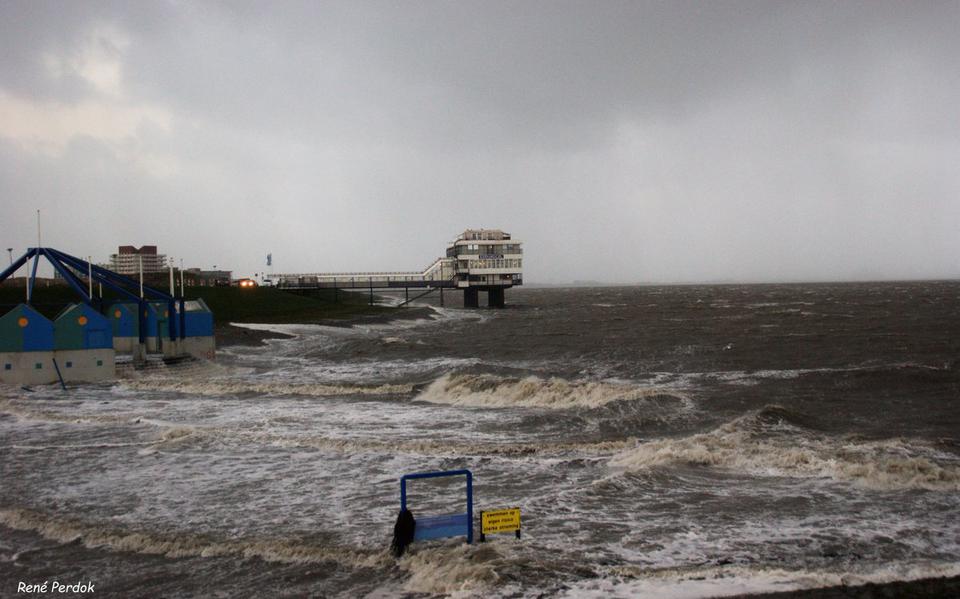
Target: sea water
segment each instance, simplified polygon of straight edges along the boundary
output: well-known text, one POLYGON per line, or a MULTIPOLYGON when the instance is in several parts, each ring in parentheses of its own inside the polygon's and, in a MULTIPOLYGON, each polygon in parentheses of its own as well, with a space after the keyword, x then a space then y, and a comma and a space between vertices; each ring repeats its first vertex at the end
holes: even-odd
MULTIPOLYGON (((129 371, 112 384, 0 390, 0 596, 16 595, 17 583, 94 584, 97 597, 160 596, 431 596, 703 597, 960 574, 960 282, 874 284, 512 289, 505 310, 466 310, 435 306, 432 318, 369 326, 272 325, 291 336, 256 347, 221 348, 216 362, 129 371), (520 506, 523 516, 523 538, 500 534, 468 547, 461 539, 417 543, 398 561, 388 552, 403 473, 463 468, 473 471, 475 510, 520 506)), ((413 481, 409 502, 415 516, 463 511, 462 481, 413 481)))

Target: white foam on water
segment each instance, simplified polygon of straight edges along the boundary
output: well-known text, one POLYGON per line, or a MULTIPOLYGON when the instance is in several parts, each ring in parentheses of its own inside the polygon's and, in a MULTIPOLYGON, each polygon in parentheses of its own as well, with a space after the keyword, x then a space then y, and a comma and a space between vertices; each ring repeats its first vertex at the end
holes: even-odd
POLYGON ((771 593, 814 589, 835 586, 853 586, 871 583, 883 583, 960 575, 960 564, 893 564, 861 572, 836 572, 736 566, 654 570, 631 566, 611 568, 607 575, 593 580, 575 582, 557 596, 561 597, 583 599, 603 598, 618 599, 700 599, 736 596, 744 594, 771 593))
POLYGON ((24 420, 33 420, 49 422, 57 422, 81 424, 86 423, 105 424, 127 424, 136 422, 137 417, 130 415, 75 413, 64 413, 44 409, 38 405, 31 405, 23 401, 6 400, 0 402, 0 412, 8 413, 24 420))
POLYGON ((672 464, 688 464, 726 468, 762 476, 817 477, 852 482, 858 485, 881 490, 918 489, 945 491, 960 491, 960 461, 919 442, 912 443, 900 438, 877 441, 853 441, 806 433, 786 425, 780 425, 788 434, 768 435, 777 427, 755 430, 757 412, 740 418, 706 433, 644 442, 612 459, 611 466, 629 471, 637 471, 672 464))
POLYGON ((153 442, 146 442, 114 443, 71 444, 19 445, 13 445, 3 446, 6 448, 23 451, 53 451, 76 450, 103 449, 107 449, 133 447, 153 445, 153 442))
MULTIPOLYGON (((391 381, 413 377, 423 380, 432 374, 458 368, 466 368, 482 364, 481 360, 474 358, 452 358, 438 357, 415 360, 357 360, 346 362, 333 362, 317 361, 313 364, 298 369, 293 373, 297 376, 313 376, 323 381, 336 383, 343 382, 355 383, 365 381, 391 381)), ((276 372, 270 374, 279 377, 285 373, 276 372)))
POLYGON ((230 379, 226 380, 209 380, 205 381, 158 378, 123 381, 119 384, 127 388, 137 390, 173 392, 191 395, 212 396, 234 395, 245 393, 251 393, 270 396, 285 395, 318 396, 367 395, 385 395, 408 394, 413 391, 413 386, 408 384, 388 384, 372 386, 359 385, 298 383, 267 380, 260 382, 230 379))
POLYGON ((410 574, 404 586, 406 591, 417 593, 442 594, 455 597, 489 596, 499 579, 495 568, 503 559, 493 544, 471 546, 464 544, 461 538, 454 546, 450 542, 438 547, 416 548, 402 558, 398 563, 399 567, 410 574))
POLYGON ((635 439, 593 442, 490 442, 429 438, 385 438, 338 437, 319 435, 299 435, 280 432, 246 430, 238 428, 168 424, 144 419, 143 422, 163 427, 154 441, 124 445, 170 445, 195 440, 209 439, 259 444, 289 448, 310 448, 353 455, 362 453, 392 455, 405 454, 460 457, 471 456, 499 456, 508 458, 534 456, 551 456, 575 453, 579 456, 610 456, 637 444, 635 439))
POLYGON ((416 397, 418 401, 459 406, 498 408, 515 407, 528 407, 558 409, 567 409, 580 407, 596 408, 618 401, 632 401, 666 397, 677 400, 688 409, 692 407, 691 400, 675 390, 662 388, 589 381, 569 381, 558 378, 543 378, 535 376, 520 378, 511 378, 489 375, 447 374, 433 382, 416 397))
POLYGON ((170 558, 232 556, 246 558, 258 558, 268 561, 286 563, 321 563, 333 561, 352 568, 388 566, 390 558, 386 550, 363 550, 347 547, 323 546, 278 539, 252 539, 226 540, 202 535, 180 534, 156 534, 149 532, 116 528, 115 522, 106 526, 101 522, 88 522, 51 516, 33 510, 18 508, 0 509, 0 524, 18 530, 35 532, 47 539, 63 543, 73 542, 79 539, 86 548, 101 548, 150 555, 162 555, 170 558))

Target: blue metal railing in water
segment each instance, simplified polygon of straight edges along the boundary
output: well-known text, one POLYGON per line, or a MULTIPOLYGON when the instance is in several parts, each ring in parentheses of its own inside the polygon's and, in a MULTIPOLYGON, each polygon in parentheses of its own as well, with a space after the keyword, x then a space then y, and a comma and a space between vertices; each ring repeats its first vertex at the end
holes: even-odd
POLYGON ((468 545, 473 542, 473 501, 472 474, 468 469, 457 470, 427 472, 403 475, 400 480, 401 500, 401 512, 407 509, 407 500, 406 485, 408 480, 426 479, 453 476, 466 476, 466 513, 431 516, 418 516, 416 520, 414 540, 424 540, 465 535, 468 545))

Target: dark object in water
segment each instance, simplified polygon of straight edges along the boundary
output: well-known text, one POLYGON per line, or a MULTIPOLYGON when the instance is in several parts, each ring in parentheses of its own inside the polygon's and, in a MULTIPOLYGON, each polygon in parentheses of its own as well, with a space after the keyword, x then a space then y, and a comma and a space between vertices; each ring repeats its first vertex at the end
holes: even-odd
POLYGON ((407 509, 402 509, 399 513, 394 529, 394 534, 391 546, 391 550, 395 557, 399 558, 403 555, 406 549, 414 540, 416 521, 411 511, 407 509))

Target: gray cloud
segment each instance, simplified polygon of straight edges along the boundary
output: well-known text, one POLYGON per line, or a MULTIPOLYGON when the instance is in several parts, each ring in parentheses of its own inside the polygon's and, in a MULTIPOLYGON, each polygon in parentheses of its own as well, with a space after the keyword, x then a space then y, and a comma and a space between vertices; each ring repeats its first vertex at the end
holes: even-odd
POLYGON ((49 242, 74 253, 104 256, 121 243, 152 243, 192 264, 255 272, 266 251, 273 251, 279 270, 403 269, 425 266, 451 236, 469 226, 503 227, 527 241, 527 280, 661 281, 953 277, 960 275, 960 173, 960 81, 957 3, 572 3, 61 3, 9 2, 0 6, 0 193, 4 200, 3 239, 17 248, 31 244, 34 207, 43 207, 49 242))

